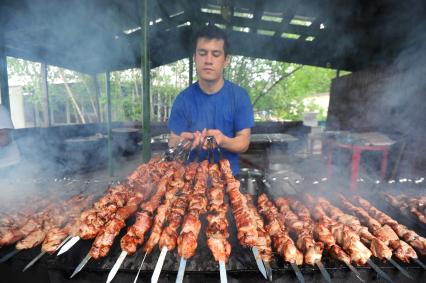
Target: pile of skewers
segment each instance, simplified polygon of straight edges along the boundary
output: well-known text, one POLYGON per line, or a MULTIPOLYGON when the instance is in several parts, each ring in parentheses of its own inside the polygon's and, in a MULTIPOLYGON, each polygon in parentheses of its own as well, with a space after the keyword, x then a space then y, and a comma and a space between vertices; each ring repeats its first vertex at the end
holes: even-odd
MULTIPOLYGON (((272 281, 272 271, 273 253, 291 266, 298 280, 305 282, 300 267, 304 264, 318 267, 325 281, 331 282, 331 278, 322 262, 325 253, 344 264, 363 282, 364 280, 354 266, 370 265, 383 279, 393 283, 391 278, 372 261, 372 257, 389 262, 410 279, 410 274, 393 259, 406 263, 414 262, 426 270, 425 265, 418 259, 416 251, 426 255, 426 239, 391 218, 360 197, 347 198, 341 195, 337 207, 324 197, 315 197, 306 193, 297 198, 290 196, 283 196, 273 199, 265 193, 258 196, 243 193, 240 189, 240 182, 233 176, 228 160, 220 158, 217 164, 211 159, 200 162, 186 162, 190 145, 181 143, 177 148, 170 150, 160 158, 153 158, 149 163, 141 165, 124 180, 110 186, 104 195, 94 202, 93 198, 80 194, 66 200, 47 205, 42 201, 31 210, 25 211, 25 215, 13 215, 0 221, 0 246, 15 244, 15 250, 2 258, 0 262, 7 260, 22 249, 28 249, 41 245, 41 253, 26 266, 25 271, 46 253, 51 254, 57 251, 59 256, 71 249, 80 239, 93 240, 91 248, 70 277, 75 277, 91 259, 98 260, 107 256, 120 232, 127 227, 127 231, 120 241, 121 253, 108 275, 107 283, 112 281, 126 257, 134 255, 141 246, 144 255, 136 276, 136 281, 147 257, 157 247, 161 251, 150 281, 157 283, 167 254, 177 248, 180 261, 176 282, 183 282, 186 264, 197 252, 201 229, 205 227, 206 244, 219 267, 221 283, 227 282, 226 267, 232 248, 229 239, 229 223, 235 223, 238 242, 242 247, 250 249, 264 278, 272 281), (229 219, 228 212, 232 212, 232 219, 229 219)), ((206 139, 209 156, 213 156, 214 139, 206 139)))

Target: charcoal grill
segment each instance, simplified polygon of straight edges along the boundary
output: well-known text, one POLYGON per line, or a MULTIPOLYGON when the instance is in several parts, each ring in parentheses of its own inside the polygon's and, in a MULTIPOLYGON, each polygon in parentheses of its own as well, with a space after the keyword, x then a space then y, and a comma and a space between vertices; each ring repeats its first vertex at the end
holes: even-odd
MULTIPOLYGON (((90 248, 92 241, 80 241, 71 250, 60 257, 52 256, 45 256, 36 264, 24 273, 22 273, 23 267, 41 251, 37 248, 21 252, 9 261, 0 265, 0 275, 3 282, 104 282, 110 270, 121 252, 119 241, 116 240, 108 256, 102 260, 89 262, 81 273, 70 281, 69 277, 72 272, 86 254, 90 248)), ((357 194, 369 200, 378 208, 385 211, 392 217, 416 231, 421 235, 426 235, 426 230, 420 225, 414 225, 413 219, 409 219, 387 205, 383 198, 377 193, 384 191, 395 194, 403 192, 407 194, 417 194, 424 191, 424 183, 411 182, 378 183, 377 182, 360 182, 357 194)), ((260 282, 264 280, 257 268, 251 251, 240 246, 236 238, 236 229, 230 209, 227 216, 230 221, 230 241, 232 245, 232 252, 227 265, 228 278, 229 282, 260 282)), ((219 282, 218 266, 207 247, 204 233, 200 233, 199 246, 194 257, 188 261, 184 278, 185 282, 219 282)), ((328 180, 293 179, 289 177, 285 179, 297 192, 304 191, 323 195, 336 204, 333 192, 340 189, 346 190, 339 185, 328 180)), ((360 282, 346 266, 326 255, 322 257, 324 265, 331 276, 333 282, 360 282)), ((125 260, 113 282, 132 282, 144 254, 140 251, 125 260)), ((274 255, 275 261, 271 263, 274 282, 295 282, 296 278, 290 265, 285 263, 278 257, 274 255)), ((176 250, 169 253, 166 258, 160 278, 160 282, 175 281, 179 264, 179 260, 176 250)), ((64 179, 50 182, 55 185, 53 189, 72 182, 74 187, 98 190, 106 188, 107 180, 101 181, 86 182, 68 179, 64 179)), ((147 259, 140 276, 139 282, 149 281, 157 259, 160 252, 157 248, 147 259)), ((396 282, 407 282, 407 278, 389 263, 372 260, 396 282)), ((317 267, 302 266, 301 270, 306 282, 324 282, 323 278, 317 267)), ((383 282, 369 266, 356 268, 366 282, 383 282)), ((421 267, 412 263, 408 264, 400 263, 419 283, 425 273, 421 267)), ((256 184, 259 191, 264 191, 271 195, 277 195, 278 192, 266 187, 262 179, 256 176, 256 184)), ((13 247, 0 248, 0 257, 11 251, 13 247)), ((421 261, 426 262, 426 257, 418 255, 421 261)), ((117 239, 121 238, 126 230, 122 230, 117 239)), ((272 189, 276 191, 278 186, 273 184, 272 189)), ((46 180, 39 184, 46 187, 46 180)), ((283 174, 279 176, 285 178, 283 174)))

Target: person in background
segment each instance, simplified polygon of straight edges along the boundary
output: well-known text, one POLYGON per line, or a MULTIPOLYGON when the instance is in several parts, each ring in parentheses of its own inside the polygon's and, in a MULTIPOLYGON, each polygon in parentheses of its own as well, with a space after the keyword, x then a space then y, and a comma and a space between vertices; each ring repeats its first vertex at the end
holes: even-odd
MULTIPOLYGON (((198 77, 198 81, 193 84, 179 94, 173 104, 168 125, 170 132, 169 147, 175 147, 181 140, 192 140, 193 149, 208 136, 213 136, 221 150, 223 157, 229 159, 234 176, 239 172, 239 153, 245 152, 248 148, 250 143, 251 129, 254 125, 253 109, 248 92, 236 84, 224 79, 223 70, 229 64, 228 49, 228 41, 225 32, 213 24, 209 24, 201 29, 195 36, 195 48, 193 56, 198 77)), ((201 151, 200 161, 207 157, 206 151, 201 151)), ((195 150, 191 154, 192 159, 195 155, 195 150)), ((217 150, 214 156, 217 162, 217 150)))
POLYGON ((4 106, 0 104, 0 172, 3 171, 8 170, 8 171, 20 162, 20 153, 18 148, 13 138, 12 132, 14 128, 13 124, 11 120, 10 115, 8 111, 4 106))

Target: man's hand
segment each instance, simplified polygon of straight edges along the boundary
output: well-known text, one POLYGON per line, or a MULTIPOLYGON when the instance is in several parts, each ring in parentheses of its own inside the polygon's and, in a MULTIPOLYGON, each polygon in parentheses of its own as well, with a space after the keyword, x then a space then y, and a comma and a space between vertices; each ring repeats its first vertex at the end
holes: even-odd
POLYGON ((189 132, 182 132, 179 136, 172 132, 169 141, 169 147, 176 147, 182 140, 192 141, 192 149, 199 145, 204 139, 206 134, 206 130, 203 130, 203 132, 197 131, 193 133, 189 132))
MULTIPOLYGON (((220 130, 216 129, 206 130, 206 136, 211 136, 215 139, 216 143, 215 144, 214 142, 213 146, 216 147, 216 144, 217 142, 217 144, 219 147, 223 147, 223 145, 228 137, 223 134, 220 130)), ((205 144, 202 146, 206 149, 207 148, 207 144, 205 144)))
POLYGON ((209 136, 213 136, 215 139, 218 146, 232 152, 239 153, 245 152, 248 148, 250 143, 251 128, 247 128, 237 132, 234 138, 229 137, 223 134, 220 130, 216 129, 207 130, 206 135, 209 136))

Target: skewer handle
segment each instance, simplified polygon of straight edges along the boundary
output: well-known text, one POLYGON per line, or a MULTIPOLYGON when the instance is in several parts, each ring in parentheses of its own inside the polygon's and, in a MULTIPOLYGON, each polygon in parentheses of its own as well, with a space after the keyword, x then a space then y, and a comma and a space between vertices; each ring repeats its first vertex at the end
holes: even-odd
POLYGON ((163 247, 162 249, 156 265, 153 273, 151 279, 151 283, 157 283, 159 278, 160 272, 161 274, 162 267, 164 263, 165 258, 168 251, 166 247, 163 247))
POLYGON ((150 252, 148 251, 146 251, 142 261, 138 269, 138 271, 133 282, 134 283, 138 282, 137 281, 141 270, 144 262, 148 253, 150 252))
POLYGON ((24 272, 33 265, 45 254, 47 253, 44 251, 43 251, 39 253, 31 262, 26 265, 22 271, 23 272, 24 272))
POLYGON ((178 272, 176 280, 176 283, 182 283, 183 281, 183 279, 185 271, 186 264, 186 260, 182 257, 180 261, 179 269, 178 272))
POLYGON ((76 268, 73 273, 70 277, 70 279, 72 278, 83 269, 83 268, 91 258, 90 254, 88 253, 86 256, 76 268))
POLYGON ((58 256, 66 252, 81 239, 80 238, 79 236, 75 236, 64 245, 62 247, 59 251, 57 255, 58 256))
POLYGON ((331 278, 329 274, 323 265, 321 261, 317 261, 316 264, 318 267, 321 273, 326 281, 326 282, 331 283, 331 278))
POLYGON ((296 276, 300 283, 305 283, 304 277, 303 276, 300 270, 297 265, 298 264, 296 264, 292 262, 290 263, 296 275, 296 276))
POLYGON ((382 277, 386 280, 391 283, 394 283, 394 281, 382 270, 373 262, 370 260, 372 259, 368 259, 367 262, 378 274, 378 275, 382 277))
POLYGON ((106 282, 109 283, 112 281, 119 269, 122 263, 126 257, 127 256, 127 252, 126 251, 122 251, 119 257, 116 261, 113 267, 110 271, 108 275, 107 280, 106 282))
POLYGON ((220 282, 223 283, 227 283, 227 276, 225 262, 223 261, 219 261, 220 275, 220 282))
POLYGON ((390 263, 394 266, 405 276, 410 279, 414 280, 415 279, 411 276, 410 275, 407 270, 406 270, 402 267, 396 262, 391 258, 388 259, 390 263))

